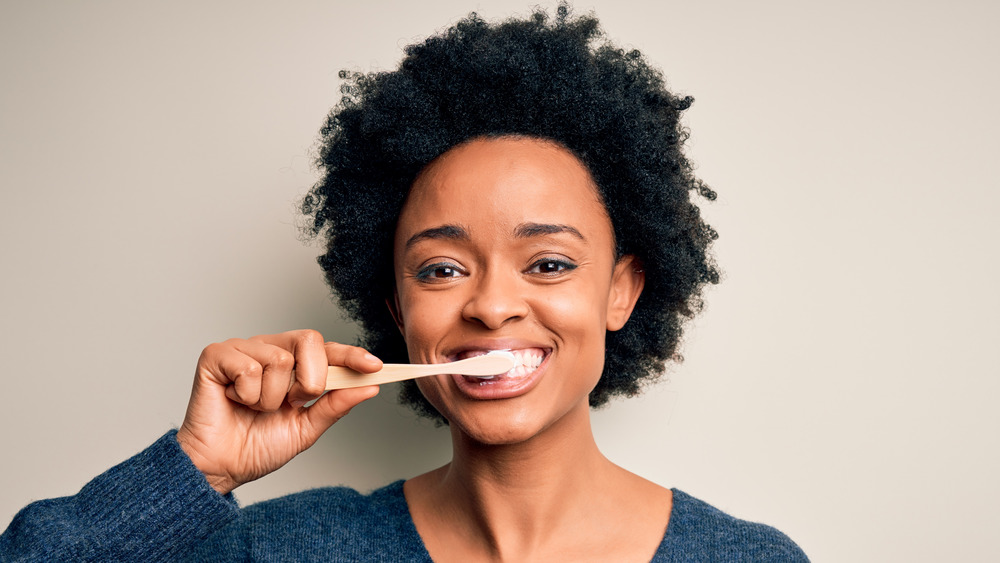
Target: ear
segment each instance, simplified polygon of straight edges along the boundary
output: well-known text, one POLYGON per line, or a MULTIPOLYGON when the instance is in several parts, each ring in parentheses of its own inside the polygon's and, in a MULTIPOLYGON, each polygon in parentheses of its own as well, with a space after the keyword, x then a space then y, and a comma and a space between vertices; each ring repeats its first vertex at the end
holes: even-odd
POLYGON ((403 320, 399 303, 399 299, 398 292, 394 289, 392 298, 387 298, 385 301, 387 307, 400 332, 405 340, 405 336, 403 320))
POLYGON ((622 328, 628 320, 643 289, 645 280, 645 275, 641 262, 634 256, 628 255, 621 258, 615 265, 609 296, 607 314, 607 330, 616 331, 622 328))

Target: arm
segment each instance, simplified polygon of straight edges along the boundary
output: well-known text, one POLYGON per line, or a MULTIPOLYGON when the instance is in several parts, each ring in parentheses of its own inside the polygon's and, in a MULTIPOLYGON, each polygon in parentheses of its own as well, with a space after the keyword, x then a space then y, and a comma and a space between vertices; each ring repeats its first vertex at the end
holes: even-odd
POLYGON ((161 561, 178 559, 217 529, 237 522, 240 517, 239 509, 231 496, 224 497, 211 488, 200 471, 194 466, 176 442, 175 432, 171 431, 145 450, 97 477, 83 487, 77 495, 34 502, 20 511, 0 538, 0 561, 161 561))
POLYGON ((295 331, 243 340, 235 339, 206 347, 199 360, 192 393, 184 423, 143 452, 94 479, 75 496, 36 502, 22 510, 0 538, 0 561, 72 560, 77 561, 138 561, 177 560, 207 538, 241 518, 230 493, 234 488, 278 469, 317 440, 322 433, 358 403, 377 394, 378 387, 346 389, 323 394, 328 365, 347 366, 365 373, 379 370, 381 362, 360 348, 325 342, 316 331, 295 331), (316 399, 307 409, 306 402, 316 399))

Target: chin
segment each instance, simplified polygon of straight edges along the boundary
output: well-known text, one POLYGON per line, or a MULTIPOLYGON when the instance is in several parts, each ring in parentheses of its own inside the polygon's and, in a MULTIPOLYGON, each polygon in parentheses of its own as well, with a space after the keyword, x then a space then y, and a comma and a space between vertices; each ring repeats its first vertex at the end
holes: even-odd
POLYGON ((475 443, 492 446, 512 445, 528 441, 543 432, 547 427, 536 413, 516 408, 509 408, 505 405, 494 404, 486 409, 475 409, 480 412, 449 413, 448 420, 453 433, 459 433, 475 443))

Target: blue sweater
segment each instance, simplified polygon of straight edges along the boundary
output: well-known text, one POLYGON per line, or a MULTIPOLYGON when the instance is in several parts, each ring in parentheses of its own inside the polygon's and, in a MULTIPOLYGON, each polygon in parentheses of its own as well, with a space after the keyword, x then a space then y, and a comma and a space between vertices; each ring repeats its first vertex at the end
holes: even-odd
MULTIPOLYGON (((23 508, 0 538, 0 561, 366 561, 431 562, 411 518, 403 493, 402 480, 365 495, 346 487, 316 489, 240 508, 231 495, 224 497, 214 491, 177 443, 172 431, 139 454, 95 478, 75 496, 40 501, 23 508)), ((808 561, 802 551, 785 535, 770 527, 734 518, 676 489, 672 491, 674 502, 666 533, 652 561, 660 562, 751 561, 808 561)))

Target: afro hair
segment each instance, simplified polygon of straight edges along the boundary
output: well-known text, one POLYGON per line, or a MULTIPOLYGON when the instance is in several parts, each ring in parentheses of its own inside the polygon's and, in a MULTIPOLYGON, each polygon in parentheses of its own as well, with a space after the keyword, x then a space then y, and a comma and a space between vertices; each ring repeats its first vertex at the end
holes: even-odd
MULTIPOLYGON (((385 303, 394 292, 393 239, 396 223, 412 182, 428 163, 455 146, 476 138, 523 136, 552 140, 575 154, 590 171, 604 201, 614 229, 618 256, 635 255, 646 274, 645 287, 628 322, 621 330, 607 333, 605 366, 600 381, 590 394, 590 405, 601 406, 613 395, 635 396, 646 382, 659 378, 668 360, 681 360, 678 351, 684 321, 700 310, 702 287, 719 282, 719 273, 708 250, 717 233, 702 219, 692 195, 715 199, 715 193, 695 177, 681 147, 687 136, 679 116, 694 100, 669 93, 660 72, 649 65, 637 50, 625 51, 606 41, 594 16, 572 17, 564 4, 553 19, 538 10, 526 19, 488 23, 474 13, 440 34, 406 48, 406 54, 396 71, 371 73, 341 72, 343 98, 331 112, 321 132, 318 164, 322 177, 303 201, 302 211, 311 218, 311 233, 326 237, 326 251, 318 260, 344 311, 361 324, 360 344, 385 361, 407 362, 406 346, 385 303)), ((420 413, 444 421, 410 380, 402 385, 400 398, 420 413)))

